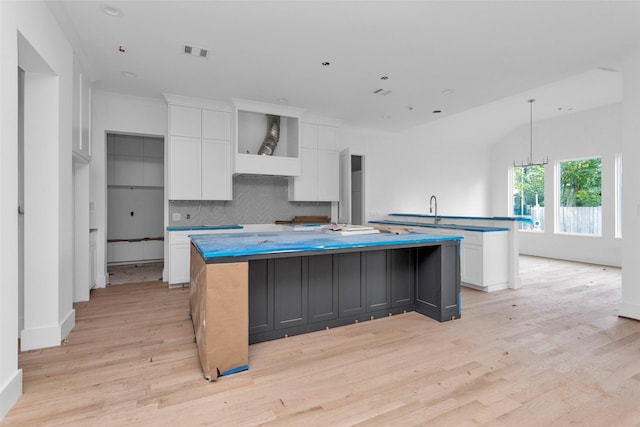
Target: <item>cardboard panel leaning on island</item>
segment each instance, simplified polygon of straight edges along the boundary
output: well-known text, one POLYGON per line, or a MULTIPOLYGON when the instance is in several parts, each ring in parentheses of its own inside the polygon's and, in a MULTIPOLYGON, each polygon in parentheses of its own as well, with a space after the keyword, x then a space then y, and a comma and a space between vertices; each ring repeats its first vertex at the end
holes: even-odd
POLYGON ((190 308, 200 360, 205 379, 212 381, 222 376, 248 369, 248 262, 211 264, 206 264, 199 252, 191 245, 190 308))

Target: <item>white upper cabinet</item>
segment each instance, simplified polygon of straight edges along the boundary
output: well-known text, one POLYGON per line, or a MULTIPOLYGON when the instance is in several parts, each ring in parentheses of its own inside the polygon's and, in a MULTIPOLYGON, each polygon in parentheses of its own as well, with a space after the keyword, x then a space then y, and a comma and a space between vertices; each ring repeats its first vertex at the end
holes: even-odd
POLYGON ((332 202, 339 200, 340 182, 339 184, 340 159, 338 150, 339 146, 337 121, 320 120, 316 119, 322 123, 302 122, 300 126, 301 142, 301 175, 289 179, 289 200, 294 201, 332 202))
POLYGON ((201 169, 201 139, 197 138, 170 136, 170 148, 169 195, 169 199, 174 200, 202 200, 201 189, 202 176, 201 169))
POLYGON ((169 104, 169 200, 232 200, 231 133, 231 109, 226 105, 212 101, 164 94, 169 104))
POLYGON ((204 109, 202 112, 202 138, 204 139, 231 140, 231 115, 229 112, 208 110, 204 109))
POLYGON ((320 150, 333 150, 337 151, 339 149, 338 138, 338 127, 332 126, 321 125, 317 125, 317 148, 320 150))
POLYGON ((182 105, 169 105, 169 131, 170 135, 192 137, 197 138, 201 138, 202 134, 202 120, 201 109, 197 108, 181 106, 182 105))
POLYGON ((301 172, 300 163, 300 116, 303 110, 292 107, 238 99, 234 99, 234 114, 233 133, 235 165, 234 174, 248 174, 290 176, 299 176, 301 172), (270 154, 261 154, 261 146, 267 135, 277 136, 277 144, 270 144, 270 154))

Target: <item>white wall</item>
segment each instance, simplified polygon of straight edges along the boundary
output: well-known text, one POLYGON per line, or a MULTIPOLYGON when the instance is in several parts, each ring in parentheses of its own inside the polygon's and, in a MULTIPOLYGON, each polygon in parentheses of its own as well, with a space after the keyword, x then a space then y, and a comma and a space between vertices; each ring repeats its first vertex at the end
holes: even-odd
MULTIPOLYGON (((93 228, 97 228, 97 287, 104 287, 108 281, 106 266, 107 219, 106 138, 106 133, 126 133, 151 136, 165 137, 165 184, 167 174, 166 167, 168 163, 166 157, 167 150, 166 141, 168 121, 167 105, 164 100, 123 95, 105 92, 93 92, 92 105, 92 142, 93 146, 91 166, 91 200, 95 205, 95 210, 91 219, 93 228)), ((166 226, 167 211, 166 192, 164 198, 164 225, 166 226)), ((165 253, 168 253, 167 248, 168 241, 165 235, 165 253)))
POLYGON ((623 222, 622 293, 621 302, 619 310, 620 315, 640 320, 640 264, 638 254, 640 254, 640 170, 637 165, 640 159, 640 54, 625 61, 623 71, 623 179, 624 183, 623 200, 623 222))
POLYGON ((438 202, 438 213, 442 215, 469 215, 482 216, 487 215, 490 208, 489 201, 489 154, 485 148, 466 141, 450 141, 433 127, 425 126, 411 130, 402 134, 393 134, 342 126, 340 136, 341 146, 351 148, 351 154, 364 155, 364 191, 366 202, 365 221, 391 212, 404 213, 428 213, 430 195, 436 195, 438 202))
MULTIPOLYGON (((582 112, 570 113, 556 118, 534 122, 533 133, 533 160, 539 160, 544 156, 549 156, 549 164, 545 166, 545 232, 520 232, 520 253, 525 254, 617 266, 621 266, 622 240, 614 238, 615 226, 615 154, 622 152, 622 107, 619 103, 582 112), (555 204, 554 195, 555 184, 554 167, 556 162, 589 157, 602 157, 602 237, 555 234, 553 213, 555 204)), ((519 127, 497 142, 491 149, 492 181, 492 215, 498 216, 512 215, 508 177, 514 162, 526 161, 529 154, 529 124, 519 127)))
POLYGON ((27 349, 59 344, 73 326, 76 317, 71 304, 73 299, 72 180, 72 50, 46 5, 41 2, 0 2, 0 38, 2 57, 0 64, 0 120, 1 126, 0 187, 0 257, 2 261, 0 269, 0 417, 4 416, 21 392, 21 372, 17 367, 18 270, 17 243, 17 65, 25 68, 25 286, 25 327, 21 335, 21 346, 27 349))

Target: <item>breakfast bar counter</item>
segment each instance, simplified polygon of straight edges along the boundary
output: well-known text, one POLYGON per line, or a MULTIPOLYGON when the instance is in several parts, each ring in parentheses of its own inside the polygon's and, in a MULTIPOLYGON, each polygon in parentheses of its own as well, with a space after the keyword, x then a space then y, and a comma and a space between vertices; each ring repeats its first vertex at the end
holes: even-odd
POLYGON ((248 368, 248 344, 330 328, 414 310, 441 322, 460 317, 460 273, 459 250, 461 237, 422 233, 395 234, 391 233, 344 235, 329 230, 305 231, 204 234, 191 236, 190 307, 204 376, 209 380, 248 368))

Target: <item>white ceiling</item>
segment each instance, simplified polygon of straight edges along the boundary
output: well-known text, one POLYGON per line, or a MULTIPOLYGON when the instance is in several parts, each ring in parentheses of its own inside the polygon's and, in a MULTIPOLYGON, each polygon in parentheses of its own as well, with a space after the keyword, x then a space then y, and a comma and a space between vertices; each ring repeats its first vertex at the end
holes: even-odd
POLYGON ((233 97, 276 103, 284 97, 287 105, 301 107, 313 114, 338 118, 350 125, 394 132, 448 118, 470 110, 513 117, 512 125, 529 121, 527 98, 536 97, 536 118, 566 113, 619 101, 621 94, 621 73, 601 70, 599 66, 619 69, 623 56, 640 50, 640 1, 273 1, 125 1, 83 1, 48 1, 51 9, 71 41, 96 89, 157 98, 164 92, 228 101, 233 97), (182 54, 184 43, 209 49, 209 58, 203 59, 182 54), (124 15, 116 18, 102 12, 105 5, 120 9, 124 15), (378 88, 392 91, 387 95, 372 94, 378 88), (122 76, 125 71, 136 73, 135 79, 122 76), (126 45, 126 53, 118 52, 118 45, 126 45))

